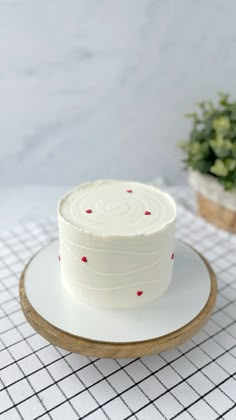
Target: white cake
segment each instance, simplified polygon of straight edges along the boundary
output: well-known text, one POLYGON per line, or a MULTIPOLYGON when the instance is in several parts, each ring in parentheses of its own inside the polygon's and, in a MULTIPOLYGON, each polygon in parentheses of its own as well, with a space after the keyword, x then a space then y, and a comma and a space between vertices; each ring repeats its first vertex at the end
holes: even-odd
POLYGON ((58 205, 59 241, 60 242, 59 261, 61 268, 61 279, 64 285, 73 295, 75 299, 91 305, 116 308, 135 307, 145 304, 157 298, 167 289, 171 281, 174 258, 174 243, 176 208, 173 199, 167 194, 151 186, 136 182, 109 180, 101 180, 90 183, 83 184, 75 188, 63 197, 58 205))

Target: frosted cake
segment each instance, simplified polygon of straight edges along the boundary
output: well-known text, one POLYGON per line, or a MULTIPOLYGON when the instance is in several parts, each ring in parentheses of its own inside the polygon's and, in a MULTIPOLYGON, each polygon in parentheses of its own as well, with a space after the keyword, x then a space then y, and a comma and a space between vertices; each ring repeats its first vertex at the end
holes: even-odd
POLYGON ((174 258, 174 242, 176 209, 174 201, 170 196, 154 187, 136 182, 109 180, 101 180, 80 185, 68 193, 59 201, 58 208, 59 240, 59 262, 61 269, 61 280, 70 293, 78 300, 90 305, 117 308, 136 307, 148 303, 160 296, 168 287, 171 281, 174 258))

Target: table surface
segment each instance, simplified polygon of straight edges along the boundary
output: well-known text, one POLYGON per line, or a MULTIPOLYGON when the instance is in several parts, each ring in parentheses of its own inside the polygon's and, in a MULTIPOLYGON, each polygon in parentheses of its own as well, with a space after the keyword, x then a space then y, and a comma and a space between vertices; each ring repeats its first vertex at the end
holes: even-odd
POLYGON ((208 259, 217 275, 219 289, 216 306, 210 320, 202 330, 190 340, 175 349, 157 355, 133 359, 101 359, 72 354, 50 344, 33 330, 24 318, 19 304, 18 289, 20 274, 25 264, 34 253, 57 236, 55 212, 55 203, 57 199, 66 188, 37 189, 27 187, 24 192, 24 209, 20 213, 22 198, 22 190, 4 190, 9 203, 1 208, 2 221, 0 239, 0 416, 4 419, 57 419, 122 420, 131 418, 140 420, 165 419, 190 419, 205 420, 218 419, 235 420, 236 416, 236 242, 236 236, 219 230, 197 217, 194 213, 193 197, 187 188, 166 188, 175 196, 178 205, 177 228, 177 236, 192 245, 208 259))

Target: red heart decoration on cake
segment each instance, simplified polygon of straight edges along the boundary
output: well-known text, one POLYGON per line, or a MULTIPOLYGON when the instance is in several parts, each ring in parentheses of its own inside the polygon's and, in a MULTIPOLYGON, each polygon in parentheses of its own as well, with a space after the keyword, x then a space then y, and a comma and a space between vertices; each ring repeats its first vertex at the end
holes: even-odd
POLYGON ((143 294, 143 291, 137 291, 137 295, 140 296, 143 294))
POLYGON ((84 256, 80 259, 82 260, 80 261, 87 262, 87 260, 86 256, 84 256))
POLYGON ((151 212, 149 211, 145 211, 145 213, 143 214, 147 215, 151 215, 151 212))
POLYGON ((174 259, 174 253, 172 253, 171 258, 172 259, 174 259))
POLYGON ((126 190, 128 193, 132 193, 133 192, 132 189, 128 189, 126 190))
POLYGON ((90 209, 88 209, 84 211, 87 213, 92 213, 92 210, 90 209))

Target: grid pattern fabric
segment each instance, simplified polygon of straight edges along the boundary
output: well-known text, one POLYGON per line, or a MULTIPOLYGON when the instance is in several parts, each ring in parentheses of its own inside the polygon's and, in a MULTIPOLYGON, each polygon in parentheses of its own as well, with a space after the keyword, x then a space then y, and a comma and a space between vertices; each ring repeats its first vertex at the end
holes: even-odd
POLYGON ((236 236, 218 230, 179 205, 177 221, 177 236, 192 245, 208 259, 217 274, 218 287, 219 291, 215 308, 211 318, 203 329, 190 340, 176 348, 157 355, 134 359, 100 359, 73 354, 51 345, 31 328, 25 319, 20 307, 18 293, 19 276, 26 263, 34 253, 57 236, 57 229, 54 221, 26 222, 0 236, 0 410, 0 419, 18 420, 46 419, 67 420, 79 419, 96 420, 114 420, 135 419, 139 420, 180 419, 212 420, 217 419, 236 420, 236 236))

